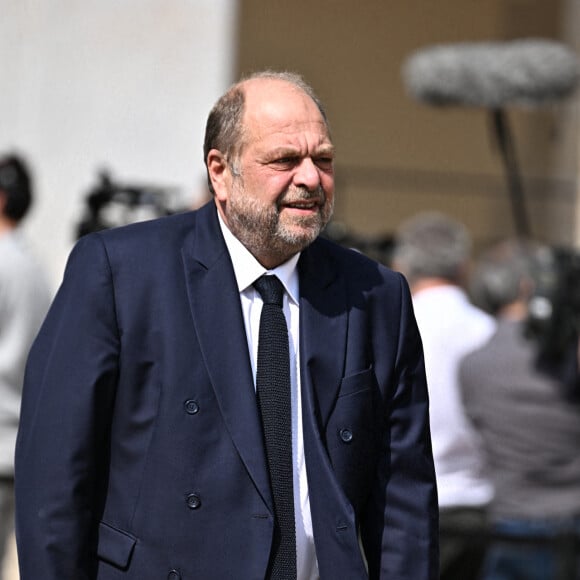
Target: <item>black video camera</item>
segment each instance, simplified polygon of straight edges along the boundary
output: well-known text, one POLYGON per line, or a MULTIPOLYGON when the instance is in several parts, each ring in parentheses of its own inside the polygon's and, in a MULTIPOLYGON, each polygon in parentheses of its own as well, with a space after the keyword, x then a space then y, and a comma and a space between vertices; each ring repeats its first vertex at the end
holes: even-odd
POLYGON ((84 214, 76 229, 76 237, 79 238, 89 233, 168 215, 186 210, 176 206, 174 192, 166 188, 120 184, 112 180, 108 172, 101 172, 96 186, 91 189, 85 199, 85 209, 84 214))
POLYGON ((580 255, 569 248, 548 248, 537 257, 535 277, 536 287, 528 305, 529 313, 526 326, 526 334, 537 341, 539 349, 539 358, 549 363, 558 364, 569 354, 571 349, 577 350, 580 321, 580 255))

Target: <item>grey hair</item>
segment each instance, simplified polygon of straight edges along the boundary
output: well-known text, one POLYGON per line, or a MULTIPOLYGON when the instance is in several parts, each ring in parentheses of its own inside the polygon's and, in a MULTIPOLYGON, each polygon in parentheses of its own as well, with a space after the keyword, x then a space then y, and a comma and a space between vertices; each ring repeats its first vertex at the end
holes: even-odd
POLYGON ((547 248, 530 241, 515 239, 506 239, 491 246, 480 256, 474 269, 471 281, 471 293, 474 302, 485 310, 496 315, 502 308, 519 300, 527 300, 534 285, 540 265, 545 259, 547 248))
POLYGON ((463 224, 439 212, 423 212, 403 223, 396 234, 393 255, 393 265, 405 275, 411 285, 423 278, 442 278, 456 284, 461 283, 464 267, 468 261, 471 253, 471 239, 467 230, 463 224))

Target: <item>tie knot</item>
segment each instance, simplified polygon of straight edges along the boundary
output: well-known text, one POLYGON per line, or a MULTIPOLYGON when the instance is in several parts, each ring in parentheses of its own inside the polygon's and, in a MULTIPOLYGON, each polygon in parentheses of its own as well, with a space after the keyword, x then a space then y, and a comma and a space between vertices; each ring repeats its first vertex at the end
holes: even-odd
POLYGON ((276 275, 264 275, 255 281, 253 285, 261 296, 264 303, 267 304, 274 304, 282 308, 282 304, 284 292, 284 286, 276 275))

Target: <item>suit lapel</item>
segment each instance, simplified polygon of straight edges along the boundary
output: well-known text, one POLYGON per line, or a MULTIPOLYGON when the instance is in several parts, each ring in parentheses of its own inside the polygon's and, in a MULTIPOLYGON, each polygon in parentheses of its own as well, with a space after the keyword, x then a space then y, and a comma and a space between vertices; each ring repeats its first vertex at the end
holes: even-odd
MULTIPOLYGON (((267 505, 273 509, 260 420, 255 399, 255 392, 239 295, 229 255, 220 230, 215 206, 211 202, 197 212, 196 225, 185 241, 182 251, 190 307, 199 343, 223 418, 232 439, 249 473, 267 505)), ((320 242, 316 242, 303 252, 299 264, 300 290, 300 348, 302 389, 308 390, 308 396, 303 399, 316 408, 305 410, 319 417, 321 428, 325 425, 334 406, 344 371, 347 325, 347 312, 346 289, 343 278, 339 276, 331 256, 320 242)))
POLYGON ((311 397, 306 397, 304 401, 312 401, 317 408, 310 410, 320 417, 320 429, 324 427, 334 406, 344 371, 347 325, 347 312, 346 289, 344 280, 339 274, 331 257, 320 242, 316 242, 303 252, 299 263, 300 283, 300 304, 301 372, 302 388, 310 390, 311 397))
POLYGON ((255 397, 255 392, 239 295, 229 255, 220 230, 215 206, 211 202, 198 212, 195 228, 186 240, 182 251, 190 306, 199 343, 223 418, 233 441, 249 473, 267 505, 272 509, 272 503, 261 428, 255 397))

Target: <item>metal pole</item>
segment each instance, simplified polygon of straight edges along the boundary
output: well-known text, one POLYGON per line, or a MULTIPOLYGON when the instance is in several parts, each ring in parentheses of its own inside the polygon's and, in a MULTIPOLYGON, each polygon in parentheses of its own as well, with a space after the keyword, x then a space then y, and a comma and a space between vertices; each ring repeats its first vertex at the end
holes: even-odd
POLYGON ((511 131, 505 111, 500 108, 492 110, 492 117, 496 135, 502 158, 508 184, 508 192, 510 196, 512 211, 517 234, 521 237, 530 237, 530 225, 525 205, 524 192, 519 170, 511 131))

